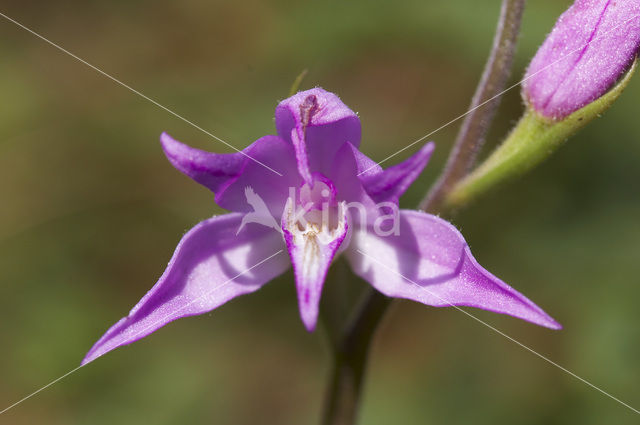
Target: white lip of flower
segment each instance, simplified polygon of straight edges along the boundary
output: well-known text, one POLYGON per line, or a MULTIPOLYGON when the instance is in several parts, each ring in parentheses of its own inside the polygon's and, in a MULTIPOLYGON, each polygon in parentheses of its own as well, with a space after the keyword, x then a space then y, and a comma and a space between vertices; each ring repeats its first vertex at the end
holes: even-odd
POLYGON ((300 259, 300 271, 302 275, 312 279, 322 274, 327 263, 331 261, 330 254, 324 248, 336 242, 345 232, 347 224, 345 216, 346 202, 340 202, 336 205, 329 206, 328 203, 324 203, 325 208, 321 210, 306 210, 300 207, 295 208, 293 199, 289 198, 285 207, 284 223, 286 232, 290 235, 294 246, 298 247, 297 251, 300 259))
POLYGON ((319 278, 325 271, 327 266, 331 261, 336 250, 330 247, 335 244, 341 244, 347 230, 346 209, 346 202, 335 202, 335 191, 330 187, 331 183, 318 179, 311 185, 305 184, 296 192, 292 191, 284 209, 283 222, 283 229, 288 236, 293 255, 299 259, 299 271, 301 275, 314 280, 319 278))
POLYGON ((319 243, 326 245, 335 240, 339 235, 343 233, 346 225, 345 214, 346 205, 345 202, 340 202, 334 206, 324 205, 328 207, 321 210, 308 210, 300 215, 300 212, 296 213, 293 206, 293 200, 290 198, 285 209, 287 216, 286 222, 288 231, 296 237, 296 242, 303 240, 317 239, 319 243))
POLYGON ((296 192, 292 191, 285 207, 285 227, 294 237, 295 243, 314 240, 324 245, 328 244, 335 240, 339 235, 343 233, 346 225, 344 214, 346 207, 346 202, 336 202, 335 195, 331 182, 318 179, 311 185, 306 183, 298 190, 299 201, 296 203, 296 192))
POLYGON ((339 235, 343 234, 346 226, 345 212, 346 208, 346 204, 343 200, 335 205, 329 205, 329 203, 322 203, 322 210, 314 209, 309 204, 302 206, 294 207, 294 200, 289 198, 285 207, 285 228, 293 237, 296 245, 303 243, 318 243, 326 245, 334 241, 339 235))

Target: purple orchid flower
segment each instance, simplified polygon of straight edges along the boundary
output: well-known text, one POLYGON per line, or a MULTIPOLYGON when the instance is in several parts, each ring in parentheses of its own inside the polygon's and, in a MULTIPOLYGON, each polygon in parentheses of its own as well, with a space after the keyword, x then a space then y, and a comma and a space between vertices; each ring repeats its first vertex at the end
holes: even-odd
POLYGON ((397 201, 424 168, 434 148, 431 142, 403 162, 384 170, 358 150, 361 132, 359 118, 333 94, 316 88, 295 95, 281 102, 275 112, 277 136, 263 136, 240 153, 216 154, 195 149, 178 142, 165 133, 160 137, 164 152, 174 167, 215 193, 215 202, 232 213, 210 218, 198 224, 182 238, 164 273, 156 284, 125 317, 110 328, 85 357, 83 365, 120 346, 132 343, 176 319, 208 312, 238 296, 252 292, 293 266, 302 321, 310 332, 316 325, 322 288, 330 264, 337 255, 344 253, 354 272, 387 296, 411 299, 432 306, 464 305, 511 315, 556 330, 561 326, 532 302, 481 267, 472 256, 467 244, 455 227, 438 217, 417 211, 399 210, 397 201))
POLYGON ((577 0, 558 20, 552 31, 534 57, 527 71, 523 85, 523 93, 526 100, 540 115, 551 119, 562 119, 597 99, 605 93, 615 84, 634 61, 640 47, 640 0, 577 0))

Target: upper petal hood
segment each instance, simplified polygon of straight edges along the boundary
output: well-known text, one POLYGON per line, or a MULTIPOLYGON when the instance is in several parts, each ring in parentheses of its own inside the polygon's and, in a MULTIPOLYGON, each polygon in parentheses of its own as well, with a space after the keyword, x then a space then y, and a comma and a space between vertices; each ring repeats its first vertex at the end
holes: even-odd
POLYGON ((205 313, 223 304, 237 296, 255 291, 265 283, 287 270, 290 264, 283 250, 282 236, 270 228, 250 223, 239 235, 235 234, 241 223, 242 214, 228 214, 203 221, 190 230, 181 240, 164 273, 155 285, 138 303, 128 315, 112 326, 87 354, 82 363, 87 363, 118 347, 137 341, 177 318, 205 313))
POLYGON ((382 237, 363 231, 353 233, 348 251, 348 258, 355 273, 370 282, 374 287, 387 296, 411 299, 432 306, 442 306, 463 305, 511 315, 539 325, 555 329, 561 328, 559 324, 531 301, 480 266, 473 257, 461 234, 450 224, 434 216, 419 212, 402 210, 399 234, 382 237))
POLYGON ((276 128, 279 136, 294 146, 300 174, 307 183, 311 183, 312 179, 311 175, 315 172, 327 174, 337 151, 345 142, 349 142, 355 146, 359 146, 361 135, 361 126, 357 115, 351 110, 334 94, 319 88, 300 92, 282 101, 277 107, 275 113, 276 128))

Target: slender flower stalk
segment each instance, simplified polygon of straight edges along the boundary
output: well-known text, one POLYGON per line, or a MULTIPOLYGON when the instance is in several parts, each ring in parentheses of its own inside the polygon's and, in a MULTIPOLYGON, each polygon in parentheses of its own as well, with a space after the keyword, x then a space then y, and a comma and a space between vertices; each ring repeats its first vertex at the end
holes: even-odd
POLYGON ((375 290, 369 290, 354 310, 354 316, 344 329, 339 343, 335 348, 331 376, 323 413, 322 425, 349 425, 355 422, 367 366, 367 356, 371 341, 374 336, 390 305, 392 300, 375 290))
POLYGON ((438 213, 446 195, 456 183, 466 176, 474 165, 476 158, 484 143, 487 132, 495 116, 501 100, 500 94, 504 89, 512 67, 513 59, 515 55, 522 17, 525 6, 525 0, 503 0, 492 48, 480 81, 471 102, 469 109, 470 113, 466 116, 462 124, 442 175, 419 205, 419 209, 431 213, 438 213))

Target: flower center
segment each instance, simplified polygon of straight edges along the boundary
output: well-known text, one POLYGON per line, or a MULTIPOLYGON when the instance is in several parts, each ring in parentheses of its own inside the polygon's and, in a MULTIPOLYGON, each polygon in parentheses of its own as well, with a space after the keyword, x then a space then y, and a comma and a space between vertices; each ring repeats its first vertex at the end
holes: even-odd
POLYGON ((330 206, 335 206, 335 188, 330 180, 322 176, 317 175, 310 186, 307 182, 299 189, 300 203, 306 210, 321 210, 330 206))
POLYGON ((327 243, 336 238, 335 231, 344 224, 341 219, 344 213, 344 207, 336 201, 336 191, 332 181, 319 174, 315 174, 311 184, 305 183, 298 189, 298 201, 290 199, 287 210, 287 219, 288 225, 293 232, 306 239, 317 237, 321 243, 327 243))

